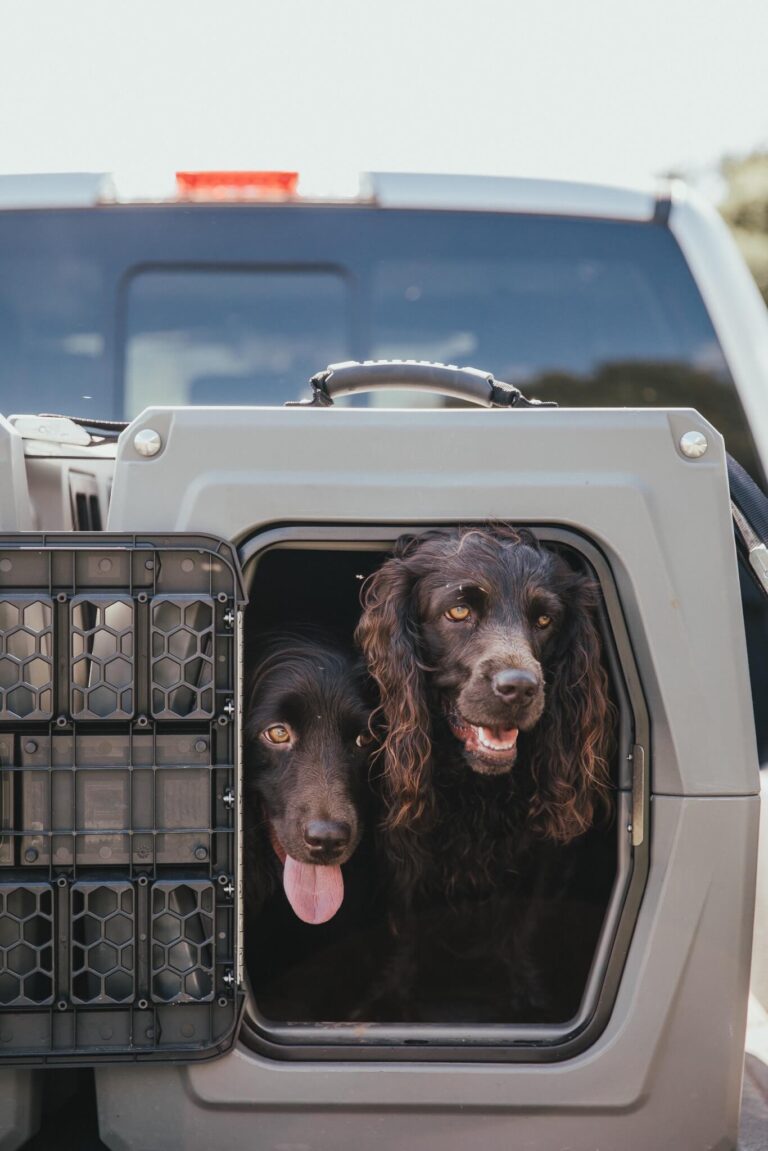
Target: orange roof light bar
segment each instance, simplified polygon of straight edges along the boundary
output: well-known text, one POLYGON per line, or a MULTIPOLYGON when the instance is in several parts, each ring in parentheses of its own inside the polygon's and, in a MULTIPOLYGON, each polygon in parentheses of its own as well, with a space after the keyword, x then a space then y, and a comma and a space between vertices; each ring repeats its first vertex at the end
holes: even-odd
POLYGON ((229 201, 279 199, 289 198, 297 194, 298 172, 263 171, 212 172, 176 172, 176 179, 179 199, 202 201, 229 201))

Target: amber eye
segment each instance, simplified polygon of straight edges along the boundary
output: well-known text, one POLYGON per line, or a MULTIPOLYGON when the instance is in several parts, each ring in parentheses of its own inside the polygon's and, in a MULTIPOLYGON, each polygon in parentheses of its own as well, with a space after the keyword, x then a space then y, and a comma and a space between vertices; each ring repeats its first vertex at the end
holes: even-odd
POLYGON ((285 744, 291 742, 291 735, 288 729, 283 724, 277 724, 269 727, 262 732, 264 739, 273 744, 285 744))
POLYGON ((357 747, 362 748, 368 746, 372 743, 374 738, 370 731, 367 730, 362 732, 356 737, 355 742, 357 747))
POLYGON ((540 629, 544 629, 548 628, 552 624, 552 620, 550 616, 545 614, 541 614, 536 621, 536 626, 540 629))
POLYGON ((454 622, 464 622, 470 618, 471 614, 471 609, 465 605, 459 604, 449 609, 445 612, 445 617, 454 622))

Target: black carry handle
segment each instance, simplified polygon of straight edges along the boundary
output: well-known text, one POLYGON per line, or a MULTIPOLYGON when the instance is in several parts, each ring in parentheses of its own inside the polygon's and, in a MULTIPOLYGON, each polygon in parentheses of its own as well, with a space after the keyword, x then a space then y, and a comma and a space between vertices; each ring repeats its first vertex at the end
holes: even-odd
POLYGON ((538 407, 557 407, 555 403, 526 398, 515 386, 498 380, 491 373, 474 368, 412 360, 381 360, 363 362, 351 361, 331 365, 309 379, 313 394, 310 400, 288 402, 285 406, 331 407, 335 397, 369 391, 411 388, 445 395, 487 407, 529 408, 538 407))

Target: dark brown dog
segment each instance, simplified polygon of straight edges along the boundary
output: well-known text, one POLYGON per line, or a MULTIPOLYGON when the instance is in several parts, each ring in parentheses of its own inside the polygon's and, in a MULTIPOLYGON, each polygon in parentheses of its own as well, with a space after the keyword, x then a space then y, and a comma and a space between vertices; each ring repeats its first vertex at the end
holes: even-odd
POLYGON ((368 729, 371 707, 363 669, 352 656, 326 644, 302 637, 283 636, 268 643, 253 674, 245 729, 248 745, 245 785, 248 820, 246 837, 248 866, 246 881, 250 913, 254 915, 280 882, 296 916, 313 925, 325 922, 335 916, 345 895, 341 867, 348 862, 360 842, 369 795, 368 768, 372 739, 368 729))
POLYGON ((527 910, 551 904, 571 868, 562 846, 576 841, 611 808, 608 757, 614 718, 595 613, 599 590, 592 580, 528 532, 497 524, 491 528, 438 531, 399 539, 392 556, 368 581, 357 637, 381 694, 381 713, 386 733, 378 763, 385 813, 380 845, 389 867, 395 925, 403 944, 394 965, 401 988, 408 986, 407 968, 416 969, 424 987, 445 974, 445 960, 470 947, 477 989, 484 983, 489 964, 477 960, 478 945, 496 963, 513 901, 515 926, 507 953, 508 986, 499 990, 499 1019, 510 1009, 501 1002, 513 984, 528 987, 530 1000, 538 999, 529 943, 538 931, 527 910), (477 940, 476 925, 493 919, 488 909, 495 902, 504 920, 485 942, 477 940))

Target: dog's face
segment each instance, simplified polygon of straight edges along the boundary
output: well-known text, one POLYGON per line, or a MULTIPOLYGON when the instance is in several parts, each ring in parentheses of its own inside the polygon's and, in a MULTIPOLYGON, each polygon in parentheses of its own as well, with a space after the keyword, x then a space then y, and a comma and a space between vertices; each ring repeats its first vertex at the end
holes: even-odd
POLYGON ((245 727, 252 748, 246 786, 258 795, 269 821, 274 848, 304 865, 336 866, 347 862, 360 842, 368 790, 368 763, 373 743, 368 728, 371 707, 365 696, 363 677, 346 655, 308 643, 275 651, 257 670, 245 727))
POLYGON ((518 733, 530 731, 541 719, 546 703, 546 668, 567 622, 570 590, 576 574, 555 554, 525 543, 497 537, 486 531, 469 532, 449 542, 427 540, 416 553, 420 575, 413 590, 420 634, 420 647, 433 695, 454 736, 462 745, 467 764, 477 773, 496 774, 509 771, 516 761, 518 733))

